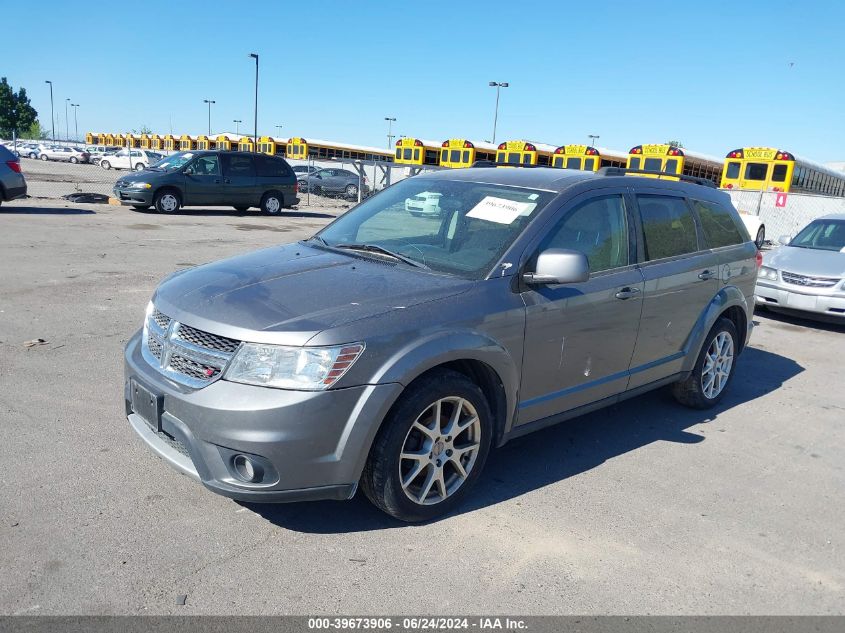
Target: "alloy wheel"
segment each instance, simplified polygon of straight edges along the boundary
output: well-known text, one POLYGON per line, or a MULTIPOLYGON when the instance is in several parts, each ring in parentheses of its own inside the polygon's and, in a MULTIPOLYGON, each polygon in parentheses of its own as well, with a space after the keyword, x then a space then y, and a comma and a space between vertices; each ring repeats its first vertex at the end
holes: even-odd
POLYGON ((731 373, 734 357, 734 344, 732 336, 728 332, 721 331, 713 340, 709 346, 701 372, 701 379, 702 391, 706 398, 712 399, 718 396, 724 388, 731 373))

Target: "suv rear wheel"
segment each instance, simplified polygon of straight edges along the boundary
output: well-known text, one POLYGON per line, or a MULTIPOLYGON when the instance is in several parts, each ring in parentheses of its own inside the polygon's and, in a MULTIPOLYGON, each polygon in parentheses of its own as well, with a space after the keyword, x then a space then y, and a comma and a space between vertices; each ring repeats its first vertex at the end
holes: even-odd
POLYGON ((170 189, 166 189, 156 193, 154 200, 154 206, 158 212, 167 214, 172 213, 176 213, 179 209, 181 205, 181 200, 179 194, 175 191, 170 189))
POLYGON ((276 215, 280 214, 283 206, 283 196, 278 192, 272 191, 264 194, 260 203, 260 207, 262 212, 269 215, 276 215))
POLYGON ((493 430, 492 417, 488 404, 480 388, 463 374, 444 370, 425 377, 408 388, 389 413, 374 442, 360 482, 365 494, 378 508, 398 519, 409 522, 426 521, 448 512, 461 502, 480 476, 490 449, 493 430))
POLYGON ((720 318, 709 332, 692 372, 686 379, 673 385, 673 395, 680 403, 692 408, 706 409, 716 405, 723 397, 733 376, 738 345, 738 335, 734 323, 726 318, 720 318))

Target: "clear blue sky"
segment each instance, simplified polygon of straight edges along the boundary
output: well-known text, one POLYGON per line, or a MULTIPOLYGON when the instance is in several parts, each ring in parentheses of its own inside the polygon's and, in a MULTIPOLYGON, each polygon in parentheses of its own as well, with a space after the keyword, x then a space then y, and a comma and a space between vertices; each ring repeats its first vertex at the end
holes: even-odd
POLYGON ((626 150, 635 144, 679 139, 690 149, 717 155, 747 145, 778 146, 818 161, 845 160, 845 1, 696 2, 433 1, 224 2, 220 1, 70 2, 7 2, 3 9, 4 25, 22 24, 21 30, 8 28, 0 41, 1 75, 27 89, 45 125, 50 119, 49 91, 44 79, 53 80, 57 116, 63 131, 65 97, 79 102, 79 130, 124 131, 146 125, 160 133, 180 133, 205 133, 207 125, 206 97, 217 101, 212 110, 213 132, 234 130, 233 119, 244 119, 241 131, 252 128, 254 66, 248 52, 261 54, 259 133, 298 135, 377 146, 386 146, 386 116, 397 117, 394 133, 438 140, 460 136, 483 140, 491 138, 495 93, 488 80, 507 81, 512 85, 502 91, 497 140, 522 138, 556 144, 587 141, 587 134, 600 134, 598 145, 626 150), (38 36, 21 35, 38 23, 38 36))

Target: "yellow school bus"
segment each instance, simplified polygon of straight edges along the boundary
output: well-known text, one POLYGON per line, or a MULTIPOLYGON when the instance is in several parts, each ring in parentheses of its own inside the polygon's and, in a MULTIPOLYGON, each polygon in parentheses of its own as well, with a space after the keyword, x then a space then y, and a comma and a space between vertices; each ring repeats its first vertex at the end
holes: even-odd
POLYGON ((205 150, 214 149, 213 144, 215 142, 204 135, 198 135, 196 138, 196 150, 205 150))
POLYGON ((310 159, 323 160, 338 159, 357 160, 377 162, 391 162, 394 156, 387 150, 372 147, 315 139, 306 139, 302 137, 290 137, 285 148, 286 156, 289 160, 306 160, 310 159))
POLYGON ((163 143, 164 145, 163 139, 160 135, 156 134, 152 134, 150 140, 152 150, 163 150, 163 143))
POLYGON ((244 136, 239 139, 238 144, 238 151, 247 152, 254 152, 254 145, 252 137, 244 136))
POLYGON ((259 152, 271 155, 285 156, 286 154, 287 141, 280 138, 267 136, 263 136, 259 138, 258 144, 259 152))
POLYGON ((240 135, 226 134, 217 135, 213 141, 214 143, 215 149, 225 151, 238 151, 238 142, 241 137, 240 135))
POLYGON ((496 146, 489 143, 458 138, 445 140, 441 145, 439 165, 443 167, 454 168, 470 168, 475 161, 488 161, 495 162, 496 154, 496 146))
POLYGON ((432 141, 409 137, 401 137, 395 144, 394 162, 398 164, 413 165, 421 166, 424 165, 436 166, 440 164, 440 153, 441 143, 432 141))
POLYGON ((181 135, 179 139, 179 149, 182 151, 188 151, 197 149, 196 142, 196 138, 189 135, 181 135))
POLYGON ((85 136, 85 141, 86 145, 100 145, 101 143, 100 137, 103 136, 99 133, 87 132, 85 136))
POLYGON ((845 196, 845 174, 805 159, 800 158, 789 152, 773 148, 750 147, 733 150, 727 154, 722 175, 722 186, 727 189, 811 193, 824 195, 845 196))
POLYGON ((141 142, 142 138, 141 135, 131 134, 133 133, 128 133, 125 138, 125 143, 129 145, 130 147, 135 148, 141 148, 141 142))
POLYGON ((179 139, 171 135, 165 135, 163 138, 163 149, 166 151, 177 151, 179 148, 179 139))
MULTIPOLYGON (((669 144, 643 144, 631 148, 628 155, 627 168, 631 169, 693 176, 706 179, 720 185, 723 166, 723 160, 715 157, 697 153, 669 144)), ((656 176, 644 175, 644 177, 658 177, 656 176)))
POLYGON ((589 171, 596 171, 600 168, 608 166, 619 167, 625 167, 627 163, 627 155, 621 152, 604 148, 597 148, 586 145, 573 144, 558 147, 553 152, 551 166, 556 168, 573 169, 589 171))
POLYGON ((145 133, 140 135, 140 147, 143 149, 151 149, 151 136, 145 133))
POLYGON ((556 147, 552 145, 541 143, 533 143, 522 140, 516 140, 514 141, 507 141, 498 145, 496 159, 496 163, 500 165, 516 164, 548 166, 551 164, 551 157, 556 147))

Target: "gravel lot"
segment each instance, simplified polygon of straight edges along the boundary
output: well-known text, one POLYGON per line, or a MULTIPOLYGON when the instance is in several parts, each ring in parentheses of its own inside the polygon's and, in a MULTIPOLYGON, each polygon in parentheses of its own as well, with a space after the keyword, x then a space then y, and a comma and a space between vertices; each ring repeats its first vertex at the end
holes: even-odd
POLYGON ((455 515, 425 526, 400 526, 373 509, 360 495, 352 501, 251 507, 217 496, 167 467, 134 436, 123 414, 122 347, 139 325, 156 281, 173 270, 309 235, 339 212, 342 205, 301 209, 278 218, 210 209, 163 217, 112 206, 29 200, 0 207, 0 463, 0 614, 471 613, 570 614, 845 614, 845 475, 843 471, 845 403, 845 329, 763 313, 728 396, 718 410, 701 413, 676 406, 665 392, 654 393, 515 441, 494 454, 470 504, 455 515), (24 341, 45 338, 45 344, 25 348, 24 341))

